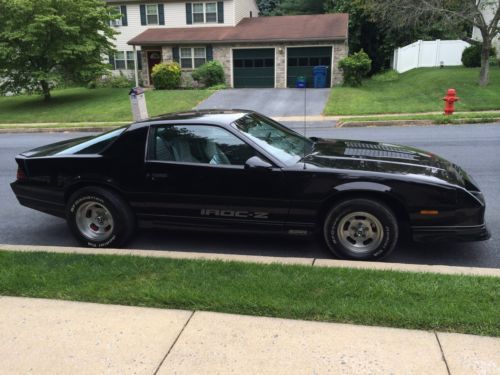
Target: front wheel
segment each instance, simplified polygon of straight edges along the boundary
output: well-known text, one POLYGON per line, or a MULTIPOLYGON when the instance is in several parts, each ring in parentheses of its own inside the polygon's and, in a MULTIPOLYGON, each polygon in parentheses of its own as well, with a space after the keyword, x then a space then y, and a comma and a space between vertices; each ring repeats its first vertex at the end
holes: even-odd
POLYGON ((330 250, 339 258, 361 260, 377 260, 383 258, 393 251, 398 239, 398 225, 394 214, 385 204, 369 199, 354 199, 341 202, 332 208, 325 221, 323 230, 326 243, 330 250))
POLYGON ((135 222, 133 214, 127 203, 120 197, 116 194, 108 190, 98 187, 87 187, 77 191, 72 195, 68 201, 66 215, 68 224, 72 232, 79 242, 86 246, 93 247, 119 247, 124 245, 131 237, 135 228, 135 222))

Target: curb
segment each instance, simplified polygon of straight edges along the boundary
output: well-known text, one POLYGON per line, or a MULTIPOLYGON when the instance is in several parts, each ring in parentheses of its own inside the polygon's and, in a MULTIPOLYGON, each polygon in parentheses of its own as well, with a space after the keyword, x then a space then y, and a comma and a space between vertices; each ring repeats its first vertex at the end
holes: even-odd
POLYGON ((404 264, 400 263, 370 262, 354 261, 331 259, 302 258, 294 257, 280 257, 211 253, 203 253, 161 250, 121 249, 101 249, 77 247, 45 246, 14 245, 4 244, 0 244, 0 251, 57 253, 70 254, 114 255, 129 256, 154 257, 159 258, 212 260, 233 261, 250 263, 271 264, 275 263, 282 264, 309 265, 315 267, 346 268, 372 270, 382 270, 406 272, 429 273, 456 275, 500 277, 500 269, 472 267, 462 267, 435 265, 404 264))
POLYGON ((490 119, 478 119, 470 118, 468 119, 456 119, 449 123, 438 123, 431 120, 405 120, 369 121, 349 122, 345 122, 339 121, 336 126, 337 128, 358 127, 378 127, 401 126, 428 126, 432 125, 439 126, 447 125, 466 124, 475 124, 479 123, 484 124, 500 124, 500 118, 490 119))

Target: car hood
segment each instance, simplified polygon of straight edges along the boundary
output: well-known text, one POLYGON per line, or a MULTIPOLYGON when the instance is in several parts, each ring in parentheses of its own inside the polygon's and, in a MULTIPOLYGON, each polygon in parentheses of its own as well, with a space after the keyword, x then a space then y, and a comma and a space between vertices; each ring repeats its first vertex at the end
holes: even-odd
POLYGON ((311 165, 321 168, 343 169, 406 175, 424 176, 428 178, 437 179, 465 187, 470 190, 479 190, 472 178, 460 167, 430 152, 406 146, 376 142, 355 140, 319 139, 314 145, 313 152, 305 157, 303 161, 311 165))

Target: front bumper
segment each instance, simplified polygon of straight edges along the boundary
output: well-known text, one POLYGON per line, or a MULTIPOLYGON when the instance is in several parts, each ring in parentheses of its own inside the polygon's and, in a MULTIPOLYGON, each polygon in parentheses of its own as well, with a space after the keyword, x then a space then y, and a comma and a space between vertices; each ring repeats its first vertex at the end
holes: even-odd
POLYGON ((419 242, 437 242, 454 241, 458 242, 475 241, 481 241, 488 240, 491 236, 485 224, 474 226, 412 226, 412 236, 414 241, 419 242))

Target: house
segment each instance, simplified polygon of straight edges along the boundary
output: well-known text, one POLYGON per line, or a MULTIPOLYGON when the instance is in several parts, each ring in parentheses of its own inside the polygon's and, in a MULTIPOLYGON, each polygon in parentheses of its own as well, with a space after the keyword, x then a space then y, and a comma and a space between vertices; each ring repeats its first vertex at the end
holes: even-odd
MULTIPOLYGON (((485 20, 488 24, 491 23, 498 8, 500 6, 498 2, 486 2, 482 3, 480 8, 485 20)), ((496 49, 497 57, 500 58, 500 35, 497 35, 492 42, 493 47, 496 49)), ((481 31, 475 26, 472 33, 472 39, 482 41, 481 31)))
POLYGON ((109 60, 116 71, 121 71, 132 75, 137 64, 137 74, 146 86, 151 85, 151 68, 159 62, 176 61, 180 63, 185 78, 197 67, 210 60, 219 60, 224 68, 227 85, 234 88, 249 87, 294 87, 297 76, 307 76, 309 85, 312 85, 312 67, 318 65, 328 65, 327 82, 331 85, 342 83, 342 75, 338 68, 338 61, 347 55, 348 25, 348 14, 337 14, 259 17, 256 0, 234 0, 193 2, 171 1, 160 3, 148 1, 106 0, 110 6, 114 6, 123 16, 112 24, 119 33, 115 42, 118 53, 109 60))

